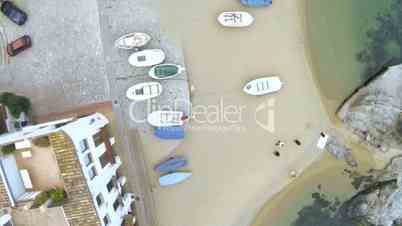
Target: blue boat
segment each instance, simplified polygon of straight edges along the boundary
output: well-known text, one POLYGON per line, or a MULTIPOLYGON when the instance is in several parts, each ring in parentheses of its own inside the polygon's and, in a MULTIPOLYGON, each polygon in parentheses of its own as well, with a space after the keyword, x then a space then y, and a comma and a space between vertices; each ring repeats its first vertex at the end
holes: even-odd
POLYGON ((187 166, 188 163, 186 158, 182 156, 178 156, 170 158, 169 159, 158 164, 154 167, 154 170, 160 173, 166 173, 175 171, 186 166, 187 166))
POLYGON ((169 127, 157 127, 154 132, 154 135, 159 138, 161 139, 172 140, 183 139, 185 134, 184 131, 184 127, 180 126, 173 126, 169 127))
POLYGON ((159 178, 159 182, 161 186, 165 187, 174 185, 182 182, 188 179, 192 176, 192 173, 190 172, 174 172, 162 176, 159 178))
POLYGON ((268 6, 272 5, 272 0, 241 0, 241 3, 244 5, 254 7, 261 7, 268 6))

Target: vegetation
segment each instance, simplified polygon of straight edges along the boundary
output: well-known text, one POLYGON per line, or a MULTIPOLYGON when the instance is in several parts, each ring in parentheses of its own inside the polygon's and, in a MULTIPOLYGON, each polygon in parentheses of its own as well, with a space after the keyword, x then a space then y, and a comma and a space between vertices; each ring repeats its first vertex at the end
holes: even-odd
POLYGON ((54 189, 53 189, 49 191, 48 192, 50 197, 52 201, 52 205, 57 206, 62 205, 64 202, 67 196, 66 195, 66 191, 65 193, 64 189, 58 188, 54 189))
POLYGON ((47 192, 43 192, 39 194, 35 199, 33 203, 32 208, 37 208, 43 205, 50 197, 49 198, 49 193, 47 192))
POLYGON ((36 197, 32 206, 32 208, 37 208, 41 206, 45 203, 50 199, 51 199, 51 205, 54 206, 59 206, 63 204, 66 198, 66 192, 61 188, 56 188, 48 191, 43 192, 36 197))
POLYGON ((1 149, 2 154, 6 155, 13 154, 16 150, 14 144, 8 144, 10 145, 2 146, 1 149))
POLYGON ((44 137, 40 137, 33 140, 34 145, 40 147, 49 147, 50 145, 50 141, 48 137, 49 136, 42 136, 44 137))
POLYGON ((402 24, 402 0, 393 0, 390 7, 390 12, 386 13, 379 13, 376 18, 377 24, 375 27, 369 29, 366 33, 367 40, 366 43, 366 48, 360 51, 356 56, 358 61, 366 65, 366 70, 365 74, 370 77, 376 74, 385 67, 394 64, 402 62, 402 26, 399 25, 402 24))
POLYGON ((9 110, 12 116, 16 118, 18 118, 22 112, 28 113, 31 107, 31 103, 29 99, 25 97, 16 95, 12 93, 6 92, 4 92, 0 94, 0 103, 5 105, 9 110))

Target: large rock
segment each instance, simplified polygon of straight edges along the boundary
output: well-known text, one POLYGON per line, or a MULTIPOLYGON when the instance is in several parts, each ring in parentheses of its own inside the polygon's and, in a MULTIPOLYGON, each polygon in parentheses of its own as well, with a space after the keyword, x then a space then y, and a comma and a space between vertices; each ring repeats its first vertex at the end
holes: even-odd
POLYGON ((367 85, 357 91, 353 96, 348 99, 338 112, 338 116, 345 124, 349 128, 360 138, 373 147, 379 150, 386 151, 391 148, 402 149, 402 121, 401 117, 402 101, 402 65, 390 67, 384 74, 379 76, 367 85))
POLYGON ((373 176, 377 182, 367 187, 341 206, 340 213, 341 217, 345 217, 366 222, 376 226, 389 226, 398 225, 402 220, 402 162, 402 157, 398 157, 393 159, 389 165, 384 170, 376 171, 373 176))

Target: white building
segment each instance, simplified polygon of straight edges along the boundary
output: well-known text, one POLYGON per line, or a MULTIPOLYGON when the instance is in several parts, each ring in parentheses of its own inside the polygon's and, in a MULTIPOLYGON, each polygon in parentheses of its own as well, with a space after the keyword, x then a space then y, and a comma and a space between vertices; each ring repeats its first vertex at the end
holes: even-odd
MULTIPOLYGON (((0 208, 8 207, 15 208, 26 206, 42 191, 48 187, 63 187, 67 194, 67 201, 63 204, 61 212, 63 213, 65 225, 78 225, 83 226, 90 225, 113 226, 121 226, 126 216, 132 212, 131 208, 134 200, 134 194, 125 192, 126 178, 120 174, 119 169, 122 164, 121 160, 114 152, 113 147, 115 140, 110 134, 108 126, 109 122, 105 116, 100 113, 96 113, 79 119, 71 118, 25 127, 17 132, 0 135, 0 146, 13 144, 17 150, 13 155, 1 156, 0 161, 0 172, 2 179, 0 185, 0 208), (36 150, 32 141, 42 137, 48 137, 51 144, 51 151, 47 152, 42 149, 36 150), (48 167, 49 172, 43 173, 43 167, 48 167), (2 183, 5 196, 2 201, 2 183), (51 159, 57 159, 52 164, 51 159)), ((16 218, 14 224, 18 226, 16 218)))

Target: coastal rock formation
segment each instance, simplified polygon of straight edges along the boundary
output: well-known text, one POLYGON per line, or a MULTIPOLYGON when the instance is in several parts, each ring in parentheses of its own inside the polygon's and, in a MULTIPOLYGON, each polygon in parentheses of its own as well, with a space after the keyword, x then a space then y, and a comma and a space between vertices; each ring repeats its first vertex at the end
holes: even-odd
POLYGON ((391 67, 383 74, 374 79, 367 85, 357 91, 352 97, 348 99, 338 112, 338 116, 345 124, 351 130, 361 139, 374 148, 385 152, 391 148, 402 149, 402 118, 401 114, 402 104, 402 65, 391 67))
POLYGON ((344 203, 340 209, 340 217, 344 217, 377 226, 388 226, 399 225, 402 221, 402 157, 398 157, 393 159, 389 165, 384 170, 376 171, 372 175, 376 182, 361 191, 348 201, 344 203))
POLYGON ((357 165, 357 163, 354 158, 353 158, 351 149, 345 145, 345 142, 338 140, 340 139, 334 136, 331 136, 328 141, 327 145, 326 146, 326 150, 338 159, 340 159, 345 160, 348 165, 352 167, 356 167, 357 165))

